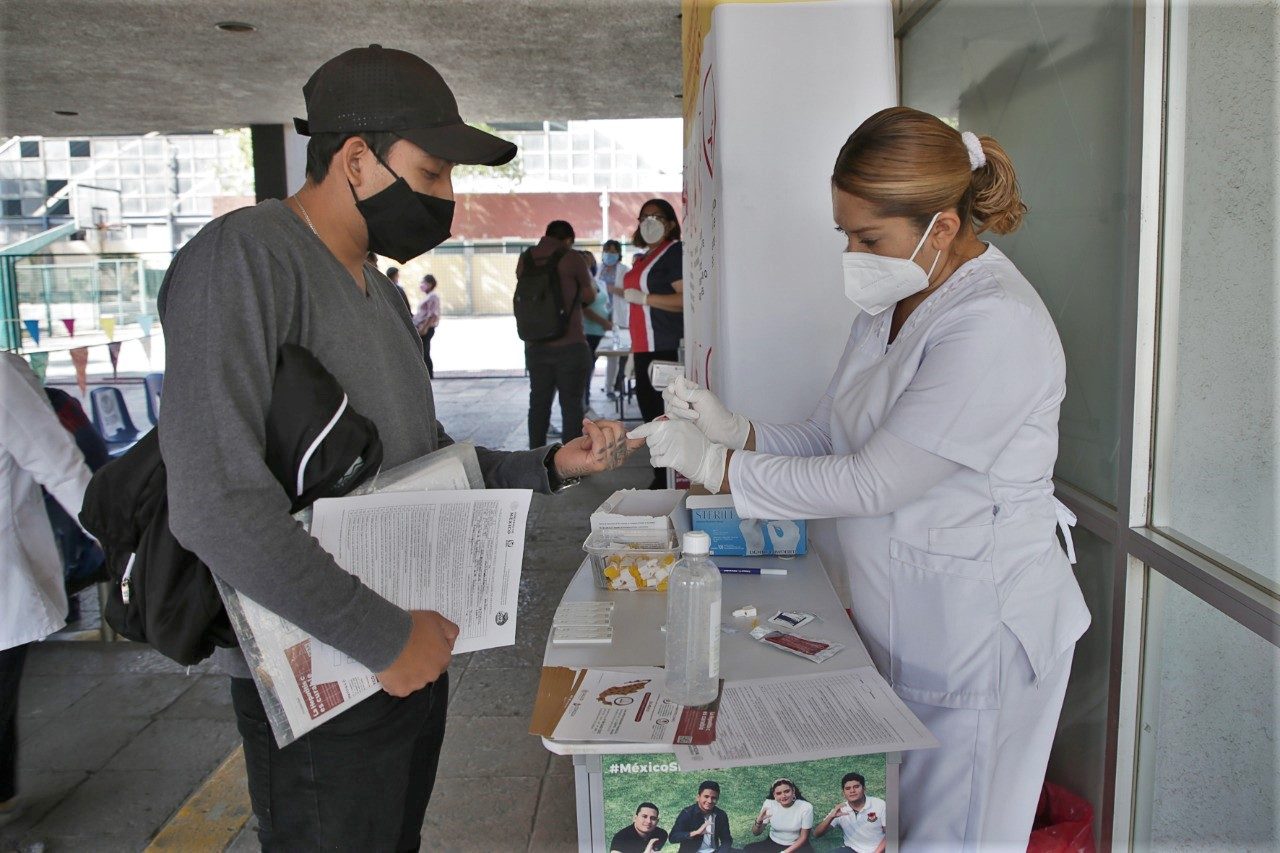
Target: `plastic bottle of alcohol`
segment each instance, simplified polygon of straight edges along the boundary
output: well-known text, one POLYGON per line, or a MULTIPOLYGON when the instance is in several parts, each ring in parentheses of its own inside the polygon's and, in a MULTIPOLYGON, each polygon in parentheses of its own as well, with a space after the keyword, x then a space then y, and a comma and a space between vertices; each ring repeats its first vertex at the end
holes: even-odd
POLYGON ((721 575, 709 557, 710 537, 703 531, 685 533, 682 544, 683 556, 675 565, 669 578, 665 663, 667 694, 674 700, 688 706, 704 705, 716 699, 719 688, 719 656, 721 617, 721 575))

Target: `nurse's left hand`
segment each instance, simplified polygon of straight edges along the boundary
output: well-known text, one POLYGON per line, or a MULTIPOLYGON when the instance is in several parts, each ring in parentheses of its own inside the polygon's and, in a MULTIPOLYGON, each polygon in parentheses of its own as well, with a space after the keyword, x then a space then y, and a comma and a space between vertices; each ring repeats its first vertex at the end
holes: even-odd
POLYGON ((649 446, 652 464, 657 467, 670 467, 709 490, 712 494, 720 492, 726 471, 727 449, 724 445, 713 443, 692 422, 681 420, 658 420, 641 426, 627 434, 629 439, 644 439, 649 446))

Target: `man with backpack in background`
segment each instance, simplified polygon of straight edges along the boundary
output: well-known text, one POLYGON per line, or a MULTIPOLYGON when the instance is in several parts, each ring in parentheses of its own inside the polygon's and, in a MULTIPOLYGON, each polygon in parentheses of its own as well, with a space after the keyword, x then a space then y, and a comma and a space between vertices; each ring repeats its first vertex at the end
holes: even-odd
POLYGON ((530 381, 528 425, 530 448, 540 447, 546 442, 553 399, 558 393, 562 417, 562 440, 568 442, 581 435, 590 349, 584 332, 583 311, 595 301, 596 289, 586 261, 572 248, 576 238, 572 225, 562 219, 550 222, 539 243, 521 254, 516 266, 517 286, 514 307, 518 332, 526 344, 526 367, 530 381))

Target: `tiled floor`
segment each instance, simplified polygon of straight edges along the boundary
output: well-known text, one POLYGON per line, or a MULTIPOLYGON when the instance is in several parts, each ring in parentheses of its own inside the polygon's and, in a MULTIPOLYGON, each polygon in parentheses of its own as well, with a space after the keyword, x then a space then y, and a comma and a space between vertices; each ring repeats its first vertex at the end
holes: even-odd
MULTIPOLYGON (((42 643, 30 653, 21 699, 21 783, 30 811, 0 833, 0 851, 42 841, 49 850, 138 851, 238 743, 224 679, 203 666, 185 670, 145 648, 130 643, 42 643)), ((572 849, 576 841, 571 764, 546 753, 527 728, 542 652, 555 604, 580 561, 590 511, 615 489, 644 486, 650 473, 641 455, 619 471, 589 480, 559 496, 535 496, 531 514, 515 647, 456 657, 451 668, 450 718, 437 784, 424 828, 424 849, 470 851, 519 849, 546 851, 572 849)), ((454 437, 497 448, 524 448, 528 381, 517 378, 437 380, 435 388, 441 420, 454 437)), ((250 824, 229 850, 257 849, 250 824)))

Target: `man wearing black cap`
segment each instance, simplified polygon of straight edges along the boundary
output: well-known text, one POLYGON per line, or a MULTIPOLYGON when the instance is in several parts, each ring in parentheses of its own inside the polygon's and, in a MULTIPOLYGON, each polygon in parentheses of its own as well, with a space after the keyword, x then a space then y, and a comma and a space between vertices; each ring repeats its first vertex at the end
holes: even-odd
MULTIPOLYGON (((284 202, 273 200, 213 220, 174 257, 159 298, 167 348, 165 419, 159 438, 167 469, 171 530, 220 577, 244 594, 377 672, 384 690, 283 749, 277 748, 240 651, 221 650, 244 743, 250 790, 263 849, 416 850, 443 736, 449 659, 458 628, 438 613, 399 609, 346 572, 289 516, 289 500, 264 463, 264 428, 278 349, 287 342, 308 348, 344 387, 352 407, 377 424, 388 469, 452 443, 437 419, 418 334, 392 284, 365 260, 369 250, 404 263, 448 238, 454 206, 450 173, 455 163, 500 165, 515 157, 514 144, 463 124, 450 89, 431 65, 411 54, 374 45, 348 51, 324 64, 304 86, 308 120, 296 120, 299 132, 310 135, 304 188, 284 202)), ((585 436, 563 445, 516 453, 477 450, 487 485, 553 492, 582 476, 618 466, 630 449, 619 423, 584 423, 585 436)))

